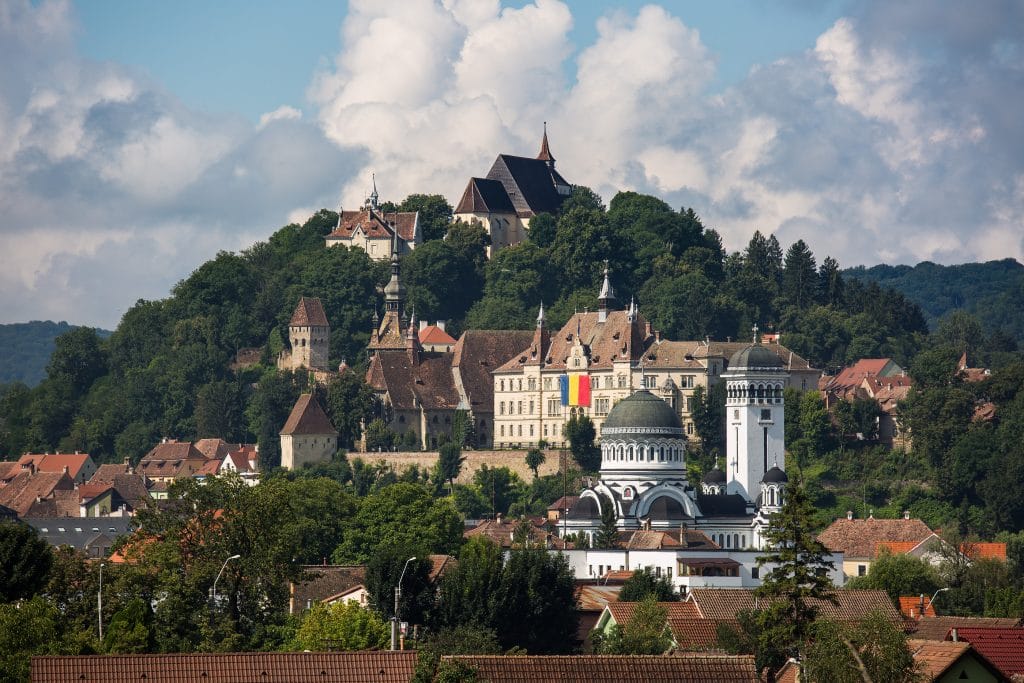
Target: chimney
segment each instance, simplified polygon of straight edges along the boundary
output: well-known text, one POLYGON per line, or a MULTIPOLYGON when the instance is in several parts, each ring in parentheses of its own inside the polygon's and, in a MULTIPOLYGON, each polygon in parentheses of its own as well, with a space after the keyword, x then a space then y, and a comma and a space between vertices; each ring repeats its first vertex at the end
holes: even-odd
POLYGON ((847 520, 851 520, 854 518, 854 514, 852 510, 848 510, 846 514, 846 516, 847 520))
POLYGON ((910 514, 909 510, 904 510, 903 513, 903 519, 905 520, 909 520, 910 518, 910 514))
POLYGON ((446 321, 440 320, 436 321, 436 326, 442 331, 446 331, 446 321))
POLYGON ((497 513, 495 516, 495 520, 498 525, 502 524, 502 517, 503 517, 502 513, 497 513))
POLYGON ((873 514, 873 509, 869 509, 869 515, 868 519, 874 519, 873 514))
POLYGON ((419 320, 419 325, 418 329, 421 331, 425 329, 428 325, 428 321, 426 320, 421 320, 420 322, 419 320))
POLYGON ((951 631, 951 638, 953 642, 959 642, 958 635, 958 629, 956 628, 952 628, 951 631))
POLYGON ((920 595, 920 616, 923 617, 926 615, 926 609, 925 596, 922 592, 920 595))
POLYGON ((652 333, 652 325, 650 321, 645 321, 645 325, 644 327, 645 333, 645 337, 651 335, 652 333))

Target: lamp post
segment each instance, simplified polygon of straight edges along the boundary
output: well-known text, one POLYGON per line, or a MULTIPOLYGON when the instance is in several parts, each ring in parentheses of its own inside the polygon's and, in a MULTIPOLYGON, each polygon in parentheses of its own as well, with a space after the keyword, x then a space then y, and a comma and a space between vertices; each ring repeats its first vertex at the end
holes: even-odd
POLYGON ((98 602, 98 625, 99 639, 102 644, 103 636, 103 626, 102 603, 102 589, 103 569, 106 564, 101 562, 99 566, 99 579, 98 602))
POLYGON ((242 556, 235 554, 226 558, 221 568, 216 577, 211 590, 211 601, 212 603, 211 608, 216 608, 217 598, 217 584, 223 572, 230 561, 238 559, 242 556))
MULTIPOLYGON (((941 588, 935 591, 929 603, 934 612, 934 602, 938 594, 951 590, 948 586, 945 588, 941 588)), ((922 617, 924 616, 923 609, 922 611, 922 617)))
POLYGON ((408 558, 403 567, 398 583, 395 588, 394 595, 394 616, 392 621, 391 640, 391 650, 394 651, 398 649, 399 613, 399 604, 401 593, 401 584, 409 563, 416 560, 416 556, 408 558))

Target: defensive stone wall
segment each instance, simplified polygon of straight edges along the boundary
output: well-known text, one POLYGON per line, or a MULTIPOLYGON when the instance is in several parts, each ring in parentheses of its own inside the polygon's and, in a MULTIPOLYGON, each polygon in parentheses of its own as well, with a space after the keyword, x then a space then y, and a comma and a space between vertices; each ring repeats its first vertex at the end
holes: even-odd
MULTIPOLYGON (((471 484, 474 473, 485 464, 490 468, 507 467, 527 483, 533 480, 533 473, 525 463, 526 450, 463 450, 462 455, 466 458, 456 483, 471 484)), ((438 451, 424 451, 422 452, 351 452, 347 455, 350 461, 358 457, 368 463, 387 462, 399 473, 413 465, 432 470, 438 459, 438 451)), ((559 473, 561 470, 559 466, 563 451, 550 449, 544 451, 547 460, 537 469, 541 476, 559 473)), ((564 451, 566 458, 572 463, 569 451, 564 451)))

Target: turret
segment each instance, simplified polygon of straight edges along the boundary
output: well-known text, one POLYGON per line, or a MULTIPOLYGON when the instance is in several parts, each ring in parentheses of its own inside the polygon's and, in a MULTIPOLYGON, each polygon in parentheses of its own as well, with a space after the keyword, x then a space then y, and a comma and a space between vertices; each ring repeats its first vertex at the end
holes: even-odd
POLYGON ((598 297, 599 306, 598 311, 598 323, 606 322, 607 318, 608 312, 616 300, 614 290, 610 282, 608 265, 606 260, 605 264, 603 284, 598 297))

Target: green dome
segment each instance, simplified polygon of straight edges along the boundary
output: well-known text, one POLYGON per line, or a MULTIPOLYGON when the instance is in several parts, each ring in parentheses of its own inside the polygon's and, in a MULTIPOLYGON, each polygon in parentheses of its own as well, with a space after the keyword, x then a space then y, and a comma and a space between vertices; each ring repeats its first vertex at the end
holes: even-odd
POLYGON ((753 344, 735 353, 730 359, 728 369, 731 371, 740 368, 783 368, 783 363, 777 354, 759 343, 753 344))
POLYGON ((663 400, 655 396, 646 390, 641 390, 620 401, 611 409, 601 429, 602 435, 627 434, 684 436, 684 432, 680 419, 672 408, 663 400))

